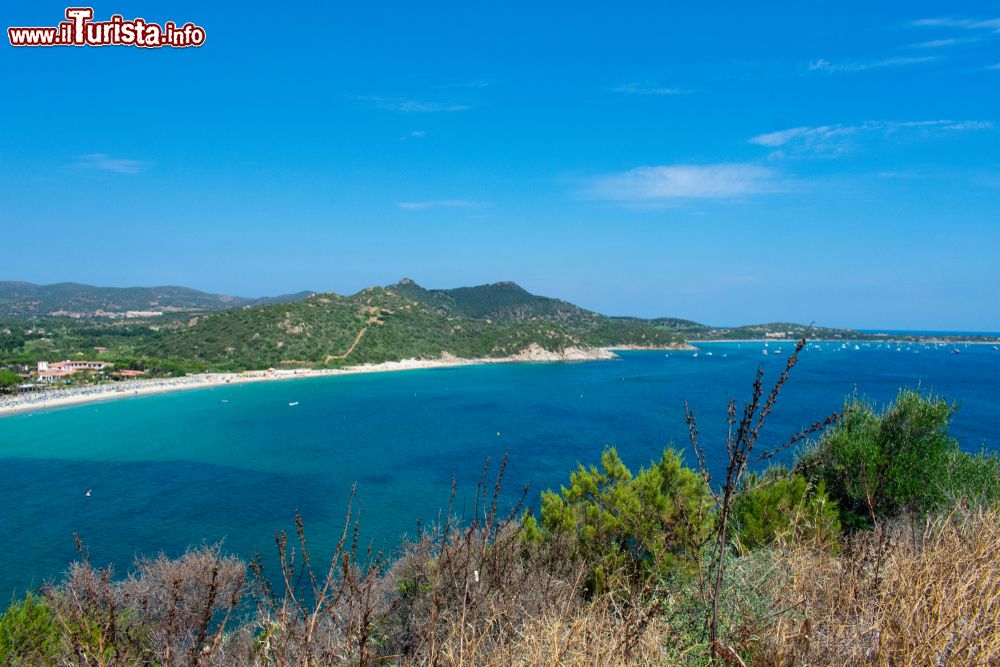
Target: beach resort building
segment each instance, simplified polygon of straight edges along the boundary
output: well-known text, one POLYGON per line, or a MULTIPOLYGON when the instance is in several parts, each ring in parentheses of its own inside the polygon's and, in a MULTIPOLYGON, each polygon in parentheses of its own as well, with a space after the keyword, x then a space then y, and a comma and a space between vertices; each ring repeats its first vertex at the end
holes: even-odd
POLYGON ((108 362, 96 361, 86 361, 82 360, 74 361, 66 360, 66 361, 50 363, 45 361, 38 362, 36 374, 39 381, 44 381, 51 382, 81 372, 87 372, 100 371, 113 364, 108 362))

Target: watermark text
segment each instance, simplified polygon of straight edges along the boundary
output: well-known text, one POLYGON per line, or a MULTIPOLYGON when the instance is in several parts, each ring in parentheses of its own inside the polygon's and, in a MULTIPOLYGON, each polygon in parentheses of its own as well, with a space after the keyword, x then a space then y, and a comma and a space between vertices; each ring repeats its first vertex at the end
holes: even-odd
POLYGON ((10 44, 15 47, 96 46, 132 46, 144 48, 170 47, 174 48, 201 47, 207 38, 205 29, 190 22, 179 26, 171 20, 162 25, 139 18, 128 20, 118 14, 112 15, 108 21, 94 21, 94 9, 89 7, 70 7, 65 10, 65 20, 53 27, 11 27, 7 29, 10 44))

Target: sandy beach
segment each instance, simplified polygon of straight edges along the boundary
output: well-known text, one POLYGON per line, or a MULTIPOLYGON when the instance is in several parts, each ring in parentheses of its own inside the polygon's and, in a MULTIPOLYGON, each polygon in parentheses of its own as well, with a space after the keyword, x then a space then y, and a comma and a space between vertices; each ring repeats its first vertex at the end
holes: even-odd
MULTIPOLYGON (((547 351, 535 344, 515 355, 505 357, 464 359, 445 354, 436 359, 411 359, 353 366, 340 369, 290 369, 198 374, 182 377, 129 380, 108 384, 50 389, 45 391, 0 397, 0 417, 18 413, 76 405, 94 402, 217 386, 311 378, 489 364, 515 363, 571 362, 616 359, 615 350, 697 350, 696 345, 709 345, 717 343, 761 343, 766 341, 756 340, 713 340, 658 347, 624 346, 588 349, 568 348, 560 352, 547 351)), ((793 344, 798 341, 790 339, 771 339, 767 342, 793 344)), ((948 345, 971 344, 986 344, 982 341, 947 342, 948 345)), ((926 344, 942 344, 936 341, 926 341, 926 344)), ((814 341, 809 343, 844 341, 814 341)), ((883 343, 892 343, 896 341, 879 341, 883 343)), ((897 341, 902 344, 914 341, 897 341)))
POLYGON ((609 349, 602 348, 585 350, 570 348, 558 353, 546 351, 535 345, 518 354, 506 357, 466 359, 445 355, 437 359, 411 359, 353 366, 340 369, 297 369, 195 374, 182 377, 129 380, 108 384, 61 388, 0 398, 0 417, 13 414, 96 402, 192 389, 201 389, 229 385, 324 377, 502 363, 565 362, 615 359, 616 355, 609 349))

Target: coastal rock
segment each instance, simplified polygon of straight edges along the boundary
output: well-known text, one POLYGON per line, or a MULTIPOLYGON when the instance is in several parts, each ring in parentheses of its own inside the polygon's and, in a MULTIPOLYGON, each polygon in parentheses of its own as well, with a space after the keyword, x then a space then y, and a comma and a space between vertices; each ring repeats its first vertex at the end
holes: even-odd
POLYGON ((517 354, 511 356, 511 360, 520 361, 540 362, 551 361, 571 361, 604 360, 618 358, 611 350, 599 348, 588 348, 568 347, 560 351, 545 350, 538 343, 533 343, 517 354))

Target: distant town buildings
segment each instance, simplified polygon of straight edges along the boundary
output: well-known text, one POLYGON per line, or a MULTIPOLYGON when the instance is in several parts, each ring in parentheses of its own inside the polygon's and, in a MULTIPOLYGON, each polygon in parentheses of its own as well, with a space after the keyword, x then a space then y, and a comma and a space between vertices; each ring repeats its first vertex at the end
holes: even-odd
POLYGON ((52 317, 66 317, 74 319, 106 318, 111 319, 143 319, 159 317, 163 316, 164 311, 144 310, 133 310, 122 312, 114 312, 102 310, 79 312, 73 311, 57 310, 47 314, 52 317))

